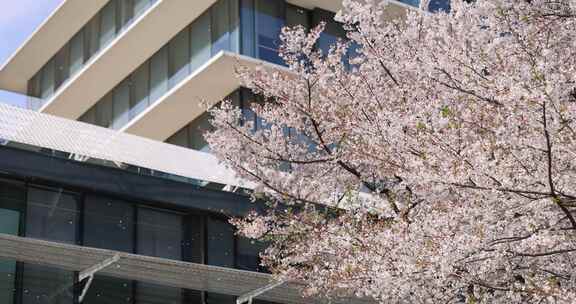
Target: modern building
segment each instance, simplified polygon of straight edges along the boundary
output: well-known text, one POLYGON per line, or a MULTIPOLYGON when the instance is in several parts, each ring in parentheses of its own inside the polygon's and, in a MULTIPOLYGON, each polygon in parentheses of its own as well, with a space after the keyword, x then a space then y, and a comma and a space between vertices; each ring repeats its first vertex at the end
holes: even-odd
MULTIPOLYGON (((209 128, 207 115, 200 101, 215 103, 229 96, 243 109, 254 97, 249 90, 240 87, 233 71, 237 64, 283 69, 283 63, 278 55, 279 34, 283 26, 302 25, 309 28, 321 22, 327 22, 326 31, 320 39, 318 47, 324 49, 346 34, 332 16, 342 7, 338 0, 65 0, 0 70, 0 89, 28 95, 27 110, 0 105, 0 241, 0 302, 14 304, 42 303, 133 304, 173 303, 232 303, 255 297, 255 303, 323 303, 324 299, 301 299, 298 282, 275 282, 260 265, 259 254, 266 245, 237 236, 227 219, 264 208, 263 203, 250 203, 247 194, 251 184, 237 180, 210 155, 202 133, 209 128)), ((449 9, 449 0, 391 0, 386 12, 387 18, 400 18, 410 9, 433 11, 449 9)), ((364 299, 339 299, 332 303, 371 303, 364 299)))

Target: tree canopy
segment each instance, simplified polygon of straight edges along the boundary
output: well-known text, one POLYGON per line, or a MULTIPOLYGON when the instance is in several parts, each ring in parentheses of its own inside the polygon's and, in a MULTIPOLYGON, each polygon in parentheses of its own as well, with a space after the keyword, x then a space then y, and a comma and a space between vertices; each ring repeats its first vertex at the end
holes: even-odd
POLYGON ((283 30, 281 53, 289 71, 239 68, 242 84, 263 97, 264 103, 253 104, 250 111, 240 109, 227 102, 212 110, 214 131, 206 135, 214 153, 242 177, 258 184, 253 194, 290 207, 270 209, 267 214, 253 215, 234 221, 248 237, 267 239, 270 243, 263 261, 278 277, 306 282, 306 294, 349 295, 374 298, 383 303, 575 303, 576 292, 576 1, 526 0, 503 0, 453 1, 451 11, 432 14, 413 11, 404 19, 384 20, 385 1, 344 1, 345 9, 335 17, 346 27, 348 39, 338 42, 327 52, 315 48, 324 26, 307 31, 301 27, 283 30))

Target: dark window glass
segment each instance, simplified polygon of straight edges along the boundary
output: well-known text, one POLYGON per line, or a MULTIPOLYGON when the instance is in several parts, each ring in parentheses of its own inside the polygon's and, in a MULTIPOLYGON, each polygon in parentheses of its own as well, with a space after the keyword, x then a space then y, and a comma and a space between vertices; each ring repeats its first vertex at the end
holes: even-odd
POLYGON ((101 49, 106 46, 115 38, 116 34, 116 8, 117 0, 112 0, 101 10, 100 15, 100 32, 99 39, 101 49))
POLYGON ((96 275, 93 280, 92 284, 85 297, 83 304, 133 304, 133 286, 132 281, 105 276, 96 275))
MULTIPOLYGON (((175 288, 146 283, 138 282, 136 292, 136 303, 141 304, 183 304, 183 297, 182 290, 178 288, 175 288)), ((196 303, 200 304, 200 302, 186 302, 184 303, 196 304, 196 303)))
POLYGON ((137 16, 144 12, 145 10, 151 6, 154 1, 148 0, 133 0, 134 2, 134 15, 137 16))
POLYGON ((169 212, 153 209, 143 208, 139 208, 138 213, 138 239, 137 252, 140 254, 177 260, 182 260, 183 227, 183 221, 181 215, 169 212))
POLYGON ((102 98, 95 106, 96 110, 96 124, 100 126, 108 128, 112 126, 113 120, 113 96, 111 92, 102 98))
POLYGON ((100 38, 99 40, 100 34, 100 13, 96 14, 84 28, 85 34, 84 33, 86 56, 86 62, 90 58, 97 53, 100 48, 100 38))
POLYGON ((80 31, 71 39, 70 44, 70 54, 69 75, 72 76, 81 69, 84 63, 84 31, 80 31))
POLYGON ((162 96, 168 89, 168 53, 166 45, 158 51, 150 60, 150 103, 155 101, 162 96))
POLYGON ((79 119, 79 121, 91 124, 96 124, 96 109, 97 105, 95 105, 81 116, 79 119))
POLYGON ((198 19, 193 22, 190 28, 191 33, 190 34, 191 52, 190 67, 191 71, 194 71, 209 60, 211 55, 211 45, 210 22, 210 16, 209 11, 200 16, 198 19))
POLYGON ((24 264, 22 275, 22 304, 39 304, 43 303, 60 304, 74 304, 74 297, 72 287, 74 283, 74 276, 73 272, 43 266, 28 264, 24 264))
POLYGON ((134 224, 133 220, 134 212, 132 205, 123 201, 93 195, 89 195, 85 200, 84 231, 84 246, 116 250, 126 252, 133 252, 134 224))
MULTIPOLYGON (((14 294, 16 270, 16 262, 7 260, 0 259, 0 303, 8 303, 10 304, 14 303, 14 294)), ((0 208, 0 221, 4 218, 3 212, 0 208)))
POLYGON ((39 239, 75 244, 77 240, 78 217, 79 219, 78 208, 79 201, 77 195, 64 192, 63 189, 41 188, 31 187, 28 190, 27 203, 28 208, 26 219, 26 236, 39 239))
POLYGON ((235 302, 235 297, 227 295, 212 293, 207 293, 206 296, 206 304, 234 304, 235 302))
POLYGON ((185 127, 181 129, 170 137, 171 138, 168 138, 166 142, 171 144, 176 145, 183 147, 189 147, 188 138, 188 126, 185 126, 185 127))
POLYGON ((67 44, 56 54, 55 59, 55 89, 59 88, 68 78, 69 74, 69 48, 67 44))
POLYGON ((256 5, 256 21, 255 26, 257 33, 257 46, 258 58, 277 64, 285 64, 278 54, 278 49, 280 45, 280 41, 279 37, 283 26, 284 26, 285 10, 285 2, 277 0, 272 1, 268 0, 257 0, 256 5))
POLYGON ((133 16, 134 10, 134 0, 117 0, 118 2, 118 28, 122 30, 129 24, 132 20, 134 15, 133 16))
POLYGON ((40 78, 41 74, 39 71, 36 75, 28 81, 28 87, 27 92, 29 96, 36 97, 40 97, 40 78))
POLYGON ((230 48, 229 50, 235 53, 239 53, 240 51, 240 4, 238 0, 229 1, 229 21, 230 43, 230 48))
POLYGON ((307 29, 310 29, 309 11, 305 9, 291 4, 286 4, 286 26, 291 27, 295 26, 300 25, 307 29))
MULTIPOLYGON (((23 184, 0 180, 0 233, 14 235, 20 235, 20 224, 22 211, 25 205, 25 189, 23 184)), ((0 260, 0 303, 13 303, 14 299, 14 293, 16 269, 16 264, 14 261, 0 260)))
POLYGON ((204 137, 204 133, 212 129, 209 120, 211 115, 207 112, 204 112, 197 118, 189 124, 188 129, 189 141, 188 139, 189 148, 200 151, 209 152, 209 146, 204 137))
POLYGON ((321 35, 318 40, 318 47, 326 54, 327 54, 331 46, 337 42, 339 38, 345 38, 346 34, 342 26, 334 20, 334 14, 335 13, 319 9, 315 9, 313 12, 313 23, 318 24, 321 22, 325 22, 325 31, 321 35))
POLYGON ((213 218, 208 218, 207 223, 207 264, 224 267, 234 267, 234 230, 231 224, 229 224, 226 220, 213 218))
POLYGON ((230 12, 229 5, 230 1, 226 0, 219 0, 212 6, 210 10, 211 14, 211 24, 212 46, 212 56, 222 50, 230 50, 230 27, 229 29, 230 21, 230 12))
POLYGON ((259 241, 242 237, 238 237, 236 245, 237 245, 236 267, 243 270, 263 272, 265 271, 264 267, 260 266, 261 260, 259 254, 265 250, 265 244, 259 241))
POLYGON ((419 7, 420 3, 420 0, 400 0, 398 1, 409 5, 411 5, 417 7, 419 7))
POLYGON ((149 63, 148 61, 143 64, 136 70, 132 76, 132 88, 133 94, 130 105, 131 109, 130 118, 132 118, 136 116, 144 110, 148 106, 149 102, 149 63))
POLYGON ((54 92, 55 86, 55 76, 54 59, 51 59, 43 68, 41 74, 41 98, 46 99, 51 96, 54 92))
POLYGON ((113 118, 112 129, 119 129, 126 125, 129 121, 130 97, 130 80, 126 79, 119 84, 114 90, 113 101, 113 118))
POLYGON ((431 0, 429 3, 428 7, 429 11, 434 12, 444 11, 445 12, 449 12, 451 8, 450 4, 450 0, 431 0))
POLYGON ((179 83, 183 79, 190 74, 190 64, 189 66, 190 58, 190 54, 189 50, 190 44, 190 33, 188 27, 174 37, 169 43, 169 86, 173 87, 179 83))
POLYGON ((256 53, 255 22, 255 5, 254 0, 241 0, 240 15, 242 32, 241 51, 242 54, 253 57, 256 57, 256 53))

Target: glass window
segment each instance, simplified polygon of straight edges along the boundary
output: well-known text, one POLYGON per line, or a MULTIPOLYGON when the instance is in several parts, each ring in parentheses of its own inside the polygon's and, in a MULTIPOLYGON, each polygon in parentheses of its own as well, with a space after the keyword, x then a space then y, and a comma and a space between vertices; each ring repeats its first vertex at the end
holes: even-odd
POLYGON ((96 121, 96 111, 97 105, 95 105, 81 116, 79 119, 79 121, 91 124, 97 124, 96 121))
POLYGON ((24 264, 22 272, 22 304, 37 304, 41 303, 62 304, 74 304, 74 297, 72 288, 74 284, 74 273, 69 271, 43 266, 28 264, 24 264))
POLYGON ((84 227, 84 246, 116 250, 126 252, 133 252, 134 224, 133 220, 134 210, 132 205, 123 201, 99 196, 88 195, 85 202, 84 227))
POLYGON ((134 16, 138 16, 143 13, 146 9, 150 7, 153 1, 147 0, 133 0, 134 2, 134 16))
POLYGON ((285 1, 256 0, 256 21, 255 26, 257 33, 257 46, 258 58, 277 64, 285 64, 278 54, 278 49, 280 45, 280 41, 279 37, 283 26, 284 26, 285 8, 285 1))
POLYGON ((183 295, 181 289, 140 282, 138 282, 136 292, 136 303, 141 304, 179 304, 186 303, 195 304, 201 302, 183 302, 183 295))
POLYGON ((449 12, 451 8, 450 1, 451 0, 430 0, 429 4, 428 5, 428 10, 432 12, 438 12, 440 11, 449 12))
POLYGON ((229 1, 229 17, 230 17, 229 21, 230 43, 230 48, 229 50, 235 53, 240 53, 240 15, 239 0, 234 1, 229 1))
POLYGON ((138 208, 138 239, 137 252, 144 255, 178 260, 182 260, 183 224, 182 216, 174 213, 154 209, 142 208, 138 208))
POLYGON ((84 31, 80 31, 71 39, 70 44, 70 58, 69 71, 69 75, 73 75, 81 69, 84 63, 84 31))
POLYGON ((235 302, 235 297, 228 295, 219 294, 213 293, 206 293, 206 304, 234 304, 235 302))
POLYGON ((102 48, 106 46, 115 38, 116 34, 116 0, 112 0, 100 12, 100 47, 102 48))
POLYGON ((168 89, 168 56, 167 47, 165 46, 158 51, 150 60, 150 104, 165 94, 168 89))
MULTIPOLYGON (((0 233, 14 235, 20 235, 20 224, 22 211, 25 205, 25 189, 23 184, 0 180, 0 233)), ((14 261, 0 260, 0 303, 13 303, 14 299, 14 294, 13 290, 15 286, 16 264, 14 261)))
POLYGON ((130 118, 132 118, 136 116, 144 110, 148 106, 149 102, 149 71, 149 63, 148 61, 143 64, 136 70, 132 76, 132 80, 133 94, 130 105, 131 109, 130 118))
POLYGON ((420 0, 399 0, 400 2, 410 5, 417 7, 419 7, 420 3, 420 0))
POLYGON ((28 86, 27 93, 29 96, 36 97, 40 97, 40 80, 41 72, 37 72, 28 82, 28 86))
POLYGON ((183 147, 189 147, 188 138, 188 125, 178 131, 165 141, 170 144, 177 145, 183 147))
POLYGON ((129 116, 130 102, 130 80, 126 79, 119 84, 114 90, 113 101, 113 118, 112 129, 119 129, 127 124, 130 120, 129 116))
POLYGON ((133 304, 133 285, 132 281, 128 280, 99 275, 96 275, 93 280, 92 284, 85 297, 83 304, 120 304, 124 303, 129 304, 133 304))
POLYGON ((205 112, 189 124, 189 148, 200 151, 209 152, 209 146, 204 137, 204 133, 212 129, 209 120, 211 115, 207 112, 205 112))
POLYGON ((113 93, 109 93, 103 97, 95 106, 96 110, 96 124, 100 126, 108 128, 108 127, 112 126, 113 118, 113 93))
POLYGON ((321 35, 318 40, 318 47, 326 54, 327 54, 331 46, 337 42, 339 38, 345 38, 346 34, 342 26, 334 20, 335 13, 319 9, 315 9, 313 12, 313 20, 314 24, 318 24, 321 22, 326 22, 325 31, 321 35))
POLYGON ((39 239, 74 244, 77 242, 78 214, 78 196, 65 192, 61 189, 29 187, 27 198, 26 236, 39 239))
POLYGON ((96 14, 84 28, 85 35, 84 33, 86 56, 86 62, 90 58, 97 53, 100 48, 100 41, 99 37, 100 37, 99 31, 100 27, 100 13, 96 14))
POLYGON ((220 0, 212 6, 210 10, 211 16, 211 24, 212 46, 212 55, 216 54, 222 50, 231 50, 230 39, 230 31, 229 27, 230 21, 230 12, 229 5, 230 1, 226 0, 220 0))
MULTIPOLYGON (((14 261, 0 259, 0 303, 14 303, 14 296, 16 269, 16 262, 14 261)), ((3 220, 2 210, 0 210, 0 220, 3 220)))
POLYGON ((191 71, 194 71, 209 60, 211 55, 211 49, 210 18, 210 14, 205 13, 192 23, 191 28, 191 42, 191 52, 190 67, 191 71))
POLYGON ((234 267, 234 230, 231 224, 229 224, 226 220, 213 218, 208 218, 207 223, 207 264, 224 267, 234 267))
POLYGON ((55 90, 59 87, 68 79, 69 65, 69 49, 67 44, 56 54, 55 59, 55 90))
POLYGON ((117 0, 118 2, 118 28, 121 30, 125 29, 130 22, 132 21, 134 10, 134 0, 117 0))
POLYGON ((189 64, 190 60, 189 56, 190 38, 190 33, 188 28, 187 28, 178 34, 170 41, 168 46, 169 50, 169 86, 173 87, 179 83, 183 79, 190 74, 190 68, 189 64))
POLYGON ((240 10, 242 31, 241 52, 242 54, 253 57, 256 57, 256 53, 255 49, 256 45, 255 32, 255 8, 254 0, 241 0, 241 6, 240 10))
POLYGON ((41 75, 41 97, 42 99, 46 99, 51 96, 54 92, 54 78, 55 74, 54 67, 54 60, 52 59, 43 67, 41 75))
POLYGON ((298 25, 302 25, 305 29, 310 29, 309 11, 305 9, 291 4, 286 4, 286 26, 293 27, 298 25))
POLYGON ((257 240, 250 239, 242 237, 238 237, 236 245, 237 246, 236 267, 243 270, 263 272, 265 271, 263 267, 259 265, 261 261, 259 254, 265 250, 265 244, 257 240))

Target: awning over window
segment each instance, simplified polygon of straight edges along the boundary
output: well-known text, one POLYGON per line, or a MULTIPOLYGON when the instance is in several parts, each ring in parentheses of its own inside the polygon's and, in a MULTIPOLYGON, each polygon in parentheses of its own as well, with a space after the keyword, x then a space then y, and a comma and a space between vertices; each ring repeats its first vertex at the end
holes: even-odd
MULTIPOLYGON (((98 274, 174 287, 239 296, 246 295, 274 283, 272 275, 220 267, 145 256, 114 251, 46 241, 3 234, 0 234, 0 258, 33 264, 47 266, 84 273, 96 270, 98 274)), ((258 295, 257 299, 287 304, 308 303, 328 303, 327 299, 316 299, 302 298, 300 294, 300 285, 296 283, 284 283, 258 295)), ((347 303, 351 304, 374 303, 373 301, 360 299, 340 299, 329 303, 347 303)))

